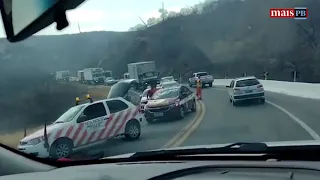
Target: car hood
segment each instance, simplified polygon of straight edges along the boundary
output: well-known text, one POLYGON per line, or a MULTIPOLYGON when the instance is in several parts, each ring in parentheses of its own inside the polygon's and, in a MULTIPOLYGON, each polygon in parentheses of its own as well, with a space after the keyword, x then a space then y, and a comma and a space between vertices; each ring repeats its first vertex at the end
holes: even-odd
POLYGON ((149 100, 146 106, 149 107, 157 107, 166 106, 171 104, 175 102, 174 101, 178 98, 170 98, 166 99, 162 99, 154 100, 149 100))
POLYGON ((131 87, 134 86, 137 82, 136 80, 132 79, 127 79, 119 81, 111 87, 108 93, 108 99, 112 98, 121 97, 125 97, 131 87))
MULTIPOLYGON (((42 128, 25 137, 20 141, 26 141, 36 138, 43 136, 44 136, 44 128, 42 128)), ((47 125, 47 134, 49 134, 56 129, 58 129, 62 128, 65 124, 66 123, 59 123, 55 124, 47 125)))
MULTIPOLYGON (((286 146, 299 146, 316 145, 320 145, 320 140, 304 140, 302 141, 281 141, 265 142, 269 147, 286 146)), ((158 149, 146 151, 147 152, 157 151, 162 150, 180 150, 189 149, 208 148, 217 148, 226 146, 231 144, 229 143, 226 144, 215 144, 205 145, 187 146, 180 147, 168 148, 158 149)), ((128 154, 124 154, 113 156, 111 156, 103 158, 104 159, 108 159, 125 158, 129 158, 135 154, 136 153, 126 153, 128 154)))

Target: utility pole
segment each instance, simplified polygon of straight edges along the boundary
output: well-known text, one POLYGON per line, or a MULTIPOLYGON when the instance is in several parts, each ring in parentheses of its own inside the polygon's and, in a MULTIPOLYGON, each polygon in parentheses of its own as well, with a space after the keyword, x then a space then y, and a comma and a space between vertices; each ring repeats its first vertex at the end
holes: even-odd
POLYGON ((293 72, 293 81, 296 82, 297 75, 297 71, 295 69, 293 72))

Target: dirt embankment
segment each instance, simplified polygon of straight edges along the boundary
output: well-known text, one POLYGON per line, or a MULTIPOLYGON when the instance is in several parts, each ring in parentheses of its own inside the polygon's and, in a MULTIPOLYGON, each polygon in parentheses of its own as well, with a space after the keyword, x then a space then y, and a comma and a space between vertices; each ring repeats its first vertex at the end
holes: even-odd
POLYGON ((21 119, 17 121, 17 119, 10 120, 6 121, 1 121, 0 123, 2 127, 0 133, 0 143, 4 144, 11 147, 15 148, 20 140, 24 137, 25 133, 29 134, 43 127, 44 121, 46 119, 51 122, 58 118, 61 114, 69 108, 74 105, 76 97, 85 97, 88 93, 95 100, 103 99, 107 97, 109 91, 109 87, 105 86, 90 86, 78 84, 74 83, 74 84, 59 83, 54 85, 49 93, 38 93, 38 98, 28 99, 32 101, 32 106, 29 106, 29 111, 20 111, 25 113, 19 115, 21 119), (22 118, 23 116, 28 117, 36 117, 34 118, 22 118), (11 121, 11 125, 7 125, 10 123, 11 121))

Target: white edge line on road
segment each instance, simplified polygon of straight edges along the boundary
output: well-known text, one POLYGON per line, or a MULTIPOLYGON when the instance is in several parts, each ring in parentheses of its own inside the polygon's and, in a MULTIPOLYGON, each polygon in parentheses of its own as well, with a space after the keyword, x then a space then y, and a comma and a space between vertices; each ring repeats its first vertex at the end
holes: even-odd
POLYGON ((273 106, 277 108, 286 114, 297 123, 311 135, 311 137, 315 139, 316 140, 320 140, 320 136, 306 124, 301 120, 297 117, 284 108, 276 104, 269 101, 265 101, 268 103, 273 106))
MULTIPOLYGON (((286 114, 293 120, 297 123, 306 131, 310 134, 310 136, 316 140, 320 140, 320 135, 319 135, 312 129, 310 127, 297 117, 284 108, 279 105, 276 104, 266 100, 267 103, 277 108, 286 114)), ((216 90, 223 90, 219 88, 215 88, 217 89, 213 89, 216 90)))

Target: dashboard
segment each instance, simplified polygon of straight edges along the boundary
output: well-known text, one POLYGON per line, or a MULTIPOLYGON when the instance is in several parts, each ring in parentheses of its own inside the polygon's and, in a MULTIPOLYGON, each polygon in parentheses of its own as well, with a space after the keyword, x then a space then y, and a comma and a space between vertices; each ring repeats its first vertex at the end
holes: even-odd
POLYGON ((21 154, 16 153, 4 148, 0 147, 0 174, 1 172, 0 180, 55 180, 59 179, 68 180, 105 180, 142 180, 146 179, 163 180, 169 179, 190 180, 198 179, 233 180, 245 180, 272 179, 277 180, 292 179, 311 180, 320 178, 320 162, 312 161, 278 161, 274 160, 260 161, 246 161, 236 160, 238 161, 226 160, 221 161, 219 160, 191 160, 159 161, 120 162, 87 165, 69 166, 59 168, 38 162, 26 157, 21 154))
POLYGON ((74 166, 55 169, 43 172, 39 172, 19 174, 0 177, 0 179, 7 180, 44 180, 42 179, 51 180, 63 179, 68 180, 81 179, 100 180, 104 179, 109 180, 127 179, 130 180, 157 179, 182 179, 191 180, 195 179, 238 180, 250 180, 267 179, 271 180, 296 179, 306 180, 317 179, 320 177, 320 173, 319 169, 314 167, 319 167, 320 163, 304 162, 297 163, 295 162, 256 162, 234 161, 227 162, 219 161, 188 161, 176 161, 174 162, 146 162, 124 163, 104 164, 92 165, 74 166))

